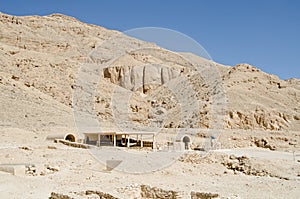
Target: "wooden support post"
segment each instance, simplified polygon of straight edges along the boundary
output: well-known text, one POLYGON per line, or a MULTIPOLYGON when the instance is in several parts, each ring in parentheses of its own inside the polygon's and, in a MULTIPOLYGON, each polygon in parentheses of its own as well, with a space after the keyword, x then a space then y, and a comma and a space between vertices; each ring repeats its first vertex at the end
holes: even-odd
POLYGON ((114 134, 113 137, 113 142, 115 148, 116 146, 116 134, 114 134))
POLYGON ((156 144, 155 135, 153 133, 153 150, 157 149, 156 148, 156 144))
POLYGON ((143 147, 143 140, 142 133, 140 137, 141 141, 141 147, 143 147))
POLYGON ((101 141, 101 136, 99 132, 98 137, 97 146, 100 147, 101 143, 100 145, 101 141))
POLYGON ((130 136, 128 134, 127 142, 127 146, 129 149, 130 145, 130 136))

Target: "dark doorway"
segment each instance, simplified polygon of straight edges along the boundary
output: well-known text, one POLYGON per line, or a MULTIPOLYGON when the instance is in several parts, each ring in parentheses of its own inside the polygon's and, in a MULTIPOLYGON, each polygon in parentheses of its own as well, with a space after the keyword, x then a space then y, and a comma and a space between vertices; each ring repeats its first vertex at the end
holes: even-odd
POLYGON ((183 141, 185 146, 185 150, 189 150, 189 148, 190 138, 188 136, 184 136, 182 140, 183 141))
POLYGON ((65 140, 72 142, 75 142, 75 136, 71 134, 68 134, 65 138, 65 140))

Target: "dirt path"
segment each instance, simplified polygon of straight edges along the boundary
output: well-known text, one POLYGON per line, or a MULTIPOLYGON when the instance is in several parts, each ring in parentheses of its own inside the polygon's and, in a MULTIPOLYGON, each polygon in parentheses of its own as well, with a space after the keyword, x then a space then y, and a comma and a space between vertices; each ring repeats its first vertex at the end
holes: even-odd
POLYGON ((241 156, 245 156, 254 158, 273 159, 279 159, 295 161, 300 160, 300 153, 298 152, 293 153, 291 152, 271 151, 267 149, 251 148, 239 148, 237 149, 222 149, 214 150, 214 152, 220 153, 224 153, 230 155, 241 156))

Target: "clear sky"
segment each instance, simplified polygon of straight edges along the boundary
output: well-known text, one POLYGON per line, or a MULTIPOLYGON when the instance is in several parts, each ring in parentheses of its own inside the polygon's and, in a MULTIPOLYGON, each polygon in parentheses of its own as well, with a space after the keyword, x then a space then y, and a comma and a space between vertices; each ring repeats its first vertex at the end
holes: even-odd
POLYGON ((191 37, 201 44, 207 51, 214 61, 228 65, 234 65, 238 63, 248 63, 253 65, 268 73, 274 74, 283 79, 287 79, 293 77, 300 78, 300 1, 296 0, 206 0, 191 0, 187 1, 165 0, 153 0, 149 1, 135 0, 108 0, 104 1, 96 0, 39 0, 0 0, 0 12, 15 15, 47 15, 53 13, 60 13, 72 16, 84 22, 99 25, 111 29, 122 31, 134 28, 147 27, 159 27, 172 29, 178 31, 191 37))

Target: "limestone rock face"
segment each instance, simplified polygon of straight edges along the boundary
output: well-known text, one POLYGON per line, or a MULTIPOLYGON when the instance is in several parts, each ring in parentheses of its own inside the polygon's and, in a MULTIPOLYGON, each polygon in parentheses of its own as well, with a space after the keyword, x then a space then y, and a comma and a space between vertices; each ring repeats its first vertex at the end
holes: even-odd
POLYGON ((229 117, 227 121, 227 128, 238 127, 245 129, 256 129, 275 130, 281 130, 287 128, 289 124, 289 120, 287 119, 288 115, 283 113, 273 111, 271 112, 267 112, 262 109, 257 109, 257 110, 249 112, 250 113, 242 113, 238 111, 230 111, 229 113, 229 117))
POLYGON ((157 64, 153 65, 137 66, 133 67, 127 66, 115 67, 111 67, 105 68, 103 73, 105 78, 107 78, 113 83, 123 87, 126 89, 133 91, 139 91, 146 94, 150 90, 152 90, 168 82, 173 79, 178 77, 180 75, 180 71, 178 71, 169 67, 164 66, 157 64))

